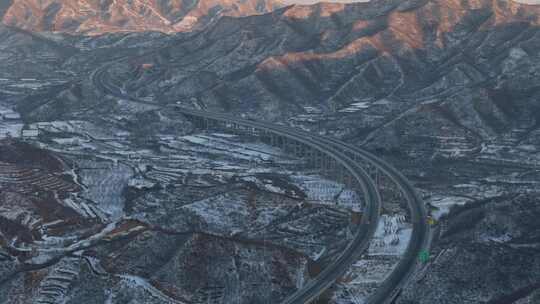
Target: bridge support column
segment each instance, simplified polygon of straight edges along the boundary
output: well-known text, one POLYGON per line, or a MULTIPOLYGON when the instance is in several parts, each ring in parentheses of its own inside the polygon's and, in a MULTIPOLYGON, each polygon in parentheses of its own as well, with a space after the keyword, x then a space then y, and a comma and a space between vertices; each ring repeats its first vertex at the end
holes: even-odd
POLYGON ((346 185, 344 168, 338 165, 338 178, 340 182, 346 185))
POLYGON ((303 157, 307 156, 306 155, 306 149, 304 145, 300 143, 298 143, 298 156, 303 157))
POLYGON ((353 184, 353 179, 350 174, 349 175, 346 171, 344 179, 345 181, 345 185, 350 188, 352 188, 353 184))
POLYGON ((288 144, 288 139, 285 137, 281 137, 280 140, 279 148, 282 150, 286 150, 286 148, 288 144))
POLYGON ((269 143, 271 146, 275 146, 275 140, 274 142, 275 136, 273 134, 269 134, 269 143))
POLYGON ((294 142, 294 147, 293 145, 294 152, 293 152, 295 156, 301 156, 301 143, 297 142, 294 142))
POLYGON ((309 148, 306 148, 307 153, 306 156, 308 160, 309 165, 315 167, 317 163, 317 151, 312 148, 308 147, 309 148))
POLYGON ((321 167, 323 168, 323 172, 327 172, 330 171, 330 159, 326 155, 322 155, 321 160, 322 158, 322 162, 321 167))

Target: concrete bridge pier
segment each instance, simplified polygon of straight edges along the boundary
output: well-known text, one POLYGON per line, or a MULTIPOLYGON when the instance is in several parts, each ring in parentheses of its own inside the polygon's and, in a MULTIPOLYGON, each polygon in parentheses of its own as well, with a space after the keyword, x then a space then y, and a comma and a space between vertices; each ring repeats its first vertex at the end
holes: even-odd
POLYGON ((338 181, 343 184, 346 185, 346 177, 347 175, 345 171, 346 171, 343 167, 338 165, 338 170, 337 168, 338 174, 337 172, 338 181))
POLYGON ((207 133, 208 132, 212 125, 212 121, 207 118, 204 118, 203 121, 204 125, 204 129, 207 133))
POLYGON ((306 166, 313 168, 316 164, 316 157, 317 151, 310 147, 306 146, 304 146, 303 158, 306 162, 306 166))
POLYGON ((272 146, 276 146, 277 144, 278 137, 277 136, 273 134, 269 134, 270 141, 270 145, 272 146))
POLYGON ((273 146, 272 143, 272 137, 273 139, 272 133, 269 132, 265 130, 263 130, 261 134, 261 141, 266 144, 273 146))
POLYGON ((290 140, 288 138, 280 136, 277 141, 277 147, 281 149, 282 150, 287 151, 287 148, 289 144, 290 140))
POLYGON ((308 165, 312 165, 314 162, 314 155, 315 151, 311 148, 310 147, 306 147, 305 149, 305 153, 304 157, 307 161, 307 163, 308 165))
POLYGON ((328 159, 326 155, 322 154, 321 155, 319 159, 319 165, 318 163, 317 167, 320 167, 324 175, 327 171, 328 167, 328 159))
POLYGON ((292 145, 292 153, 297 157, 302 157, 305 155, 304 150, 304 146, 302 143, 298 142, 293 142, 292 145))

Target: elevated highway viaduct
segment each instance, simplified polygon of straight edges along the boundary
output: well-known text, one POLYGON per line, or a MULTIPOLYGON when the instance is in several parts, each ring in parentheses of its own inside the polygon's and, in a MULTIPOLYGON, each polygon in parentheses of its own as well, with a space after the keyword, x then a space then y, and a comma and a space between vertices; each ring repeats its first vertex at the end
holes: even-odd
MULTIPOLYGON (((237 131, 262 136, 268 138, 268 142, 307 159, 324 174, 328 175, 353 188, 361 193, 365 204, 364 215, 354 234, 353 238, 344 251, 329 264, 321 273, 283 301, 282 304, 308 304, 317 298, 351 267, 360 255, 366 252, 377 226, 382 203, 395 198, 405 200, 413 227, 412 235, 404 255, 398 264, 366 302, 368 304, 388 304, 395 298, 417 265, 420 252, 428 249, 430 228, 427 224, 425 206, 408 180, 390 164, 366 151, 333 138, 325 137, 286 126, 240 118, 229 115, 180 107, 175 108, 202 128, 213 128, 237 131)), ((136 103, 157 106, 157 104, 147 102, 131 96, 126 92, 107 81, 107 66, 103 66, 92 74, 92 79, 96 87, 107 94, 136 103)))

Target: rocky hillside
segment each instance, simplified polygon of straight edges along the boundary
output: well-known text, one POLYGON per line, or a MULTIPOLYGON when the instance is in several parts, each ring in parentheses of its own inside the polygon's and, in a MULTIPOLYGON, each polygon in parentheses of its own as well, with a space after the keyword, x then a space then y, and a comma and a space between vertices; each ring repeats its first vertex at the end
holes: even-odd
POLYGON ((421 1, 378 0, 371 3, 345 4, 323 4, 285 8, 270 14, 239 19, 223 18, 217 24, 190 38, 178 39, 176 43, 145 56, 118 63, 111 76, 130 93, 164 103, 179 101, 220 109, 246 111, 265 119, 299 118, 313 110, 324 114, 314 126, 325 124, 338 135, 373 148, 391 151, 398 148, 410 155, 420 154, 429 157, 457 157, 481 151, 482 144, 495 139, 527 145, 536 138, 538 131, 537 115, 540 74, 539 56, 540 36, 539 25, 540 7, 505 1, 480 0, 456 1, 439 0, 421 1), (152 69, 140 69, 145 64, 151 64, 152 69), (331 122, 339 117, 339 124, 331 122))
POLYGON ((441 237, 434 249, 435 258, 405 289, 403 295, 397 303, 401 304, 414 303, 443 303, 447 304, 460 303, 487 303, 491 304, 514 303, 518 304, 537 303, 540 299, 540 259, 538 243, 540 228, 537 218, 540 213, 540 197, 536 195, 520 195, 513 197, 499 197, 454 210, 447 219, 441 233, 441 237))
POLYGON ((0 63, 3 68, 0 72, 0 78, 7 77, 40 77, 46 75, 50 77, 57 76, 62 74, 57 68, 66 58, 75 54, 78 50, 68 45, 59 43, 41 36, 13 28, 0 24, 0 63))
MULTIPOLYGON (((530 166, 538 159, 539 124, 540 64, 540 6, 520 4, 510 1, 474 0, 462 1, 430 0, 379 0, 369 3, 343 4, 325 4, 286 7, 267 14, 242 18, 223 17, 201 31, 175 35, 130 33, 80 38, 55 37, 55 41, 77 49, 76 55, 67 55, 62 68, 78 75, 82 83, 90 85, 90 72, 106 60, 118 58, 97 80, 116 86, 132 95, 152 103, 174 103, 239 112, 267 120, 285 120, 312 129, 327 131, 356 144, 422 161, 432 159, 439 169, 441 160, 475 157, 487 161, 498 159, 524 161, 530 166)), ((61 99, 54 91, 43 93, 49 97, 39 99, 50 108, 61 99)), ((33 103, 29 114, 43 115, 44 109, 33 103)), ((73 100, 82 109, 90 100, 73 100)))
MULTIPOLYGON (((367 3, 283 7, 267 14, 238 18, 223 16, 194 31, 180 33, 185 15, 172 13, 174 9, 159 9, 156 3, 155 9, 127 15, 120 5, 138 6, 142 1, 113 1, 110 16, 90 4, 81 19, 67 5, 17 0, 11 7, 3 20, 34 32, 0 25, 0 106, 21 114, 21 119, 1 122, 15 130, 35 124, 44 126, 41 143, 72 156, 79 150, 90 155, 101 154, 106 164, 113 157, 128 157, 138 177, 129 183, 149 190, 117 191, 127 182, 122 164, 94 166, 93 157, 76 157, 91 187, 87 196, 96 201, 113 202, 126 193, 126 211, 153 225, 119 221, 112 232, 98 232, 101 237, 129 234, 135 247, 113 245, 88 254, 88 263, 73 255, 35 277, 14 276, 12 252, 0 253, 0 272, 12 282, 0 286, 0 302, 23 293, 26 280, 37 295, 52 286, 34 282, 56 284, 57 272, 77 273, 79 279, 68 276, 73 302, 90 299, 120 303, 144 297, 143 303, 169 302, 166 297, 188 297, 198 304, 213 298, 229 303, 239 297, 248 303, 267 299, 257 292, 270 289, 236 284, 234 292, 223 293, 219 282, 233 282, 235 276, 257 281, 260 273, 279 273, 277 296, 282 297, 295 287, 293 278, 303 270, 304 257, 274 252, 272 263, 255 271, 249 266, 261 257, 259 246, 242 247, 204 231, 183 236, 184 229, 166 230, 153 227, 191 223, 178 216, 178 195, 187 195, 189 205, 211 183, 222 180, 183 175, 182 167, 194 172, 192 157, 178 165, 172 155, 185 156, 189 148, 172 140, 189 124, 170 105, 180 105, 225 112, 292 125, 341 138, 350 143, 366 147, 397 166, 413 182, 439 222, 429 262, 416 272, 395 303, 538 303, 538 237, 540 147, 540 7, 499 0, 377 0, 367 3), (161 30, 84 36, 36 32, 44 30, 58 30, 73 33, 96 34, 106 31, 161 30), (199 263, 210 266, 191 281, 181 279, 172 268, 201 273, 199 263), (141 158, 131 158, 131 151, 141 151, 156 165, 141 165, 141 158), (143 185, 138 175, 151 177, 170 186, 143 185), (117 176, 104 192, 101 172, 117 176), (151 254, 158 251, 167 255, 148 260, 140 252, 151 254), (27 14, 15 9, 22 3, 35 10, 27 14), (183 257, 198 258, 194 265, 178 263, 183 257), (198 256, 190 249, 197 246, 212 255, 198 256), (102 292, 112 285, 116 293, 113 298, 102 292), (14 23, 17 15, 33 22, 14 23), (125 270, 133 267, 137 271, 126 277, 125 270), (41 8, 53 4, 46 15, 41 8), (240 256, 246 263, 235 263, 240 256)), ((19 220, 13 202, 20 202, 28 215, 38 214, 40 203, 6 193, 4 217, 23 226, 29 222, 19 220)), ((3 172, 30 172, 13 160, 6 159, 3 172)), ((243 192, 232 200, 251 207, 252 195, 243 192)), ((10 237, 33 239, 32 226, 19 236, 4 226, 10 237)), ((100 227, 80 220, 82 227, 101 231, 100 227)), ((214 210, 212 199, 197 210, 214 210)), ((233 223, 251 223, 244 218, 231 217, 233 223)), ((46 168, 36 179, 56 173, 46 168)), ((226 217, 209 212, 209 221, 226 217)), ((260 212, 267 215, 266 205, 259 202, 260 212)), ((252 211, 240 213, 256 220, 252 211)), ((76 217, 60 213, 61 220, 76 217)), ((65 192, 79 194, 80 188, 65 192)), ((301 216, 294 207, 286 209, 301 216)), ((216 231, 221 226, 205 225, 216 231)), ((53 194, 38 199, 47 201, 53 194)))
POLYGON ((246 1, 226 0, 168 0, 132 1, 128 0, 110 1, 86 0, 14 0, 3 16, 3 20, 5 24, 33 31, 46 31, 63 32, 79 34, 97 34, 109 32, 142 31, 153 31, 168 32, 189 31, 199 27, 222 15, 235 17, 266 13, 284 5, 277 0, 250 0, 246 1))

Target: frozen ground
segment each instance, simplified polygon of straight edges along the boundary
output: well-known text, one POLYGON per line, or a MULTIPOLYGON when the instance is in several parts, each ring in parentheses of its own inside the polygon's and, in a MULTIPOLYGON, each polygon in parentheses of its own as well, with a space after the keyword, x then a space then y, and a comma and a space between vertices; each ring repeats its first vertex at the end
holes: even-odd
MULTIPOLYGON (((101 252, 100 244, 120 239, 141 250, 132 238, 143 231, 149 229, 169 234, 204 237, 234 244, 238 251, 229 254, 254 269, 262 267, 274 273, 275 278, 289 278, 284 286, 266 282, 238 282, 238 287, 253 284, 270 284, 272 298, 284 296, 284 288, 299 287, 308 277, 304 267, 309 259, 332 259, 349 240, 349 227, 352 211, 361 212, 363 202, 354 191, 314 173, 302 160, 291 157, 282 151, 252 138, 232 134, 195 132, 190 134, 146 133, 141 135, 140 131, 101 122, 78 120, 34 122, 30 127, 39 131, 39 137, 24 139, 30 143, 55 153, 72 169, 63 173, 81 188, 78 192, 57 197, 58 202, 84 221, 106 226, 86 231, 92 236, 83 238, 55 229, 69 222, 62 218, 51 219, 40 228, 43 240, 36 248, 19 246, 20 250, 37 250, 38 254, 28 261, 32 263, 47 263, 67 252, 83 250, 85 246, 94 248, 91 252, 101 252), (251 246, 261 246, 263 250, 237 255, 251 246), (272 256, 256 256, 267 250, 273 252, 272 256), (276 260, 282 265, 277 268, 276 260)), ((141 288, 150 301, 167 302, 168 292, 152 279, 128 267, 114 288, 119 290, 141 288)), ((123 253, 117 256, 115 252, 123 248, 113 246, 107 259, 119 259, 118 263, 131 263, 130 259, 124 260, 123 253)), ((205 290, 179 291, 185 297, 207 297, 205 290)), ((103 255, 89 256, 97 267, 103 263, 103 255)), ((224 269, 216 268, 209 276, 222 279, 224 269)), ((188 253, 187 248, 177 248, 178 257, 188 253)), ((68 263, 74 267, 80 267, 74 259, 68 263)), ((197 254, 205 256, 210 254, 203 251, 197 254)), ((177 276, 169 271, 164 276, 177 276)), ((48 291, 35 291, 46 296, 48 291)), ((237 296, 222 294, 224 298, 237 296)), ((52 280, 56 279, 51 267, 52 280)), ((76 275, 69 280, 78 281, 76 275)), ((48 280, 42 288, 47 289, 48 280)), ((270 296, 264 292, 260 297, 270 296)))
POLYGON ((24 124, 21 119, 20 114, 12 109, 7 107, 0 104, 0 139, 9 138, 7 137, 16 138, 20 138, 22 135, 22 131, 24 127, 24 124))
POLYGON ((393 270, 407 249, 412 233, 412 225, 407 218, 407 212, 400 206, 390 206, 391 203, 385 202, 387 210, 394 210, 392 214, 385 213, 381 215, 374 237, 370 243, 367 253, 361 256, 342 278, 340 281, 335 284, 335 289, 331 296, 329 303, 342 304, 364 304, 369 297, 393 270))

